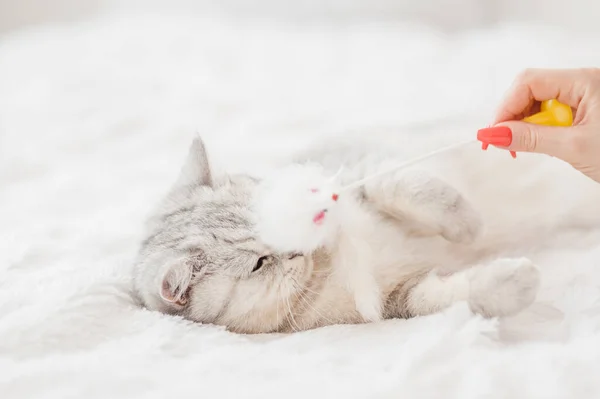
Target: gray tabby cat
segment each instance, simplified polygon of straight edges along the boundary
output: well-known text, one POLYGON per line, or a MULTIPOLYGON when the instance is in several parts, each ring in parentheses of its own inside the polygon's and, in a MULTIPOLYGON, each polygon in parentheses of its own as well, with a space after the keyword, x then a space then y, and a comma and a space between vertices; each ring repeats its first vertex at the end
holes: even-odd
MULTIPOLYGON (((487 317, 513 315, 532 304, 539 288, 540 278, 538 268, 526 258, 492 260, 484 264, 460 265, 454 252, 474 240, 481 230, 479 216, 456 190, 440 180, 422 173, 407 171, 393 173, 372 181, 353 192, 359 211, 344 217, 354 222, 343 235, 351 240, 341 240, 332 248, 323 248, 313 253, 274 253, 257 238, 254 228, 256 218, 251 203, 260 181, 248 175, 215 175, 211 169, 203 143, 198 137, 191 147, 180 178, 149 221, 134 270, 134 288, 146 308, 170 314, 177 314, 194 321, 219 325, 240 333, 290 332, 341 323, 362 323, 387 318, 406 318, 438 312, 459 301, 466 301, 473 311, 487 317), (347 271, 366 265, 371 268, 376 287, 353 285, 354 291, 349 288, 347 271), (368 298, 371 308, 360 308, 360 298, 368 298), (448 268, 455 269, 450 274, 441 271, 448 268)), ((343 183, 355 181, 394 161, 392 156, 384 157, 379 150, 371 151, 355 144, 345 146, 338 143, 330 148, 324 146, 299 158, 295 162, 318 162, 332 174, 344 164, 343 183)))

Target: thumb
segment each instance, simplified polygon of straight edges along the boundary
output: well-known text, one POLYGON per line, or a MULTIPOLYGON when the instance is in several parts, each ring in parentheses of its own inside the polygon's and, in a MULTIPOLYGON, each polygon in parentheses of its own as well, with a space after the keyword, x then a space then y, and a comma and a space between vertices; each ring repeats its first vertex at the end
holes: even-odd
POLYGON ((565 145, 573 127, 563 127, 545 126, 522 122, 504 122, 490 128, 480 130, 478 134, 478 139, 482 139, 491 138, 490 144, 513 151, 542 153, 560 158, 565 155, 566 149, 565 145))

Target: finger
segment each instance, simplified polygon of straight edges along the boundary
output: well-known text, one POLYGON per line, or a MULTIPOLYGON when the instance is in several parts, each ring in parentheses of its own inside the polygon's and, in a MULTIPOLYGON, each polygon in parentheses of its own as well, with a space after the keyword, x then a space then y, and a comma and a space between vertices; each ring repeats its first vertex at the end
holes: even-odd
POLYGON ((506 94, 503 100, 497 110, 493 124, 495 124, 506 121, 517 120, 523 119, 530 111, 535 103, 535 100, 528 86, 517 80, 506 94))
POLYGON ((575 127, 557 127, 545 126, 521 122, 504 122, 493 128, 505 128, 505 134, 510 138, 503 141, 505 148, 512 151, 542 153, 566 160, 570 158, 569 153, 571 147, 570 142, 574 134, 575 127))
POLYGON ((551 99, 555 99, 574 108, 578 107, 589 83, 598 74, 597 70, 571 69, 554 70, 542 69, 528 69, 519 76, 503 100, 497 112, 494 124, 507 121, 521 119, 527 115, 527 111, 532 108, 536 101, 543 101, 551 99))

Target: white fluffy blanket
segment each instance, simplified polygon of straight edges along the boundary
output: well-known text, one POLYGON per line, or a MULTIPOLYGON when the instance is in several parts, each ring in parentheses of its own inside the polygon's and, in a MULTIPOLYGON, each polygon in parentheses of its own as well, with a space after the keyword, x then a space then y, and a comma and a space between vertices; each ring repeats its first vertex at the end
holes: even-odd
POLYGON ((515 161, 500 151, 481 152, 476 145, 430 162, 463 189, 486 214, 499 253, 530 256, 543 270, 543 287, 533 308, 509 321, 486 320, 473 316, 463 304, 429 317, 356 326, 334 326, 289 336, 239 336, 212 326, 194 324, 135 307, 129 293, 129 273, 145 216, 175 177, 194 131, 204 135, 215 162, 230 169, 261 171, 307 141, 328 134, 372 134, 399 147, 399 155, 409 157, 475 135, 476 129, 488 123, 495 105, 517 71, 526 66, 588 66, 600 64, 600 40, 539 27, 504 26, 449 35, 415 26, 287 27, 255 22, 171 15, 147 15, 142 17, 110 16, 78 25, 23 32, 0 40, 0 397, 5 398, 291 398, 302 397, 379 398, 588 398, 600 396, 600 189, 557 160, 523 154, 515 161))

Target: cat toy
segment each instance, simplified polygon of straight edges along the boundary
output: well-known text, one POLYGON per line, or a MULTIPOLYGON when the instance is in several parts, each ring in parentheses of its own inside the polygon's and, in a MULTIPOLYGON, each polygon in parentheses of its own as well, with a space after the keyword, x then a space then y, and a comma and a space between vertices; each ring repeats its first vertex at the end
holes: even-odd
MULTIPOLYGON (((261 182, 255 203, 257 212, 257 229, 262 241, 274 249, 284 253, 295 252, 310 253, 319 247, 326 246, 334 239, 335 233, 344 221, 339 218, 343 208, 351 205, 344 193, 357 188, 372 180, 387 174, 407 167, 448 151, 481 141, 483 150, 487 150, 492 138, 478 134, 477 140, 472 139, 443 147, 418 157, 397 164, 341 187, 337 182, 341 169, 333 176, 327 178, 319 165, 293 165, 279 170, 261 182)), ((573 122, 572 112, 570 107, 555 100, 541 102, 541 111, 522 120, 525 122, 549 126, 570 126, 573 122)), ((516 157, 516 153, 511 151, 511 156, 516 157)))
POLYGON ((556 100, 548 100, 541 103, 541 111, 523 119, 524 122, 548 126, 558 126, 567 127, 573 125, 573 116, 571 107, 556 100))
POLYGON ((338 200, 341 189, 336 182, 339 173, 331 177, 327 177, 320 166, 315 164, 293 164, 276 171, 262 180, 258 188, 254 203, 257 216, 256 225, 261 240, 270 247, 282 253, 292 253, 296 252, 309 253, 326 244, 333 237, 338 226, 333 220, 339 220, 337 214, 339 207, 333 206, 338 200))

